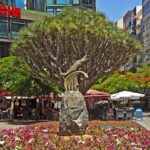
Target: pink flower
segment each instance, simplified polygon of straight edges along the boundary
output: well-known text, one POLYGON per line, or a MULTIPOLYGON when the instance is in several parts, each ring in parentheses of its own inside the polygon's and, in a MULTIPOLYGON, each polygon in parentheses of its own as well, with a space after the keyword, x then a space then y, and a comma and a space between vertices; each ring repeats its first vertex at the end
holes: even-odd
POLYGON ((32 133, 28 133, 24 135, 24 139, 26 140, 29 140, 32 136, 33 134, 32 133))

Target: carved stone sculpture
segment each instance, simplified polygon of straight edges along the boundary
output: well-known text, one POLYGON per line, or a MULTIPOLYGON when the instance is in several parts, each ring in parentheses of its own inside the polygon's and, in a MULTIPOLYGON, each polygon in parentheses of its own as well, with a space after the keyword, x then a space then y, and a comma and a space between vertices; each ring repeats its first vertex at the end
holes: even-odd
POLYGON ((60 71, 61 75, 64 76, 64 87, 66 91, 65 91, 63 100, 62 101, 61 109, 59 119, 59 124, 60 122, 59 129, 59 134, 62 135, 80 135, 84 134, 88 125, 88 113, 85 102, 84 97, 79 91, 78 86, 79 88, 78 78, 78 74, 83 74, 85 78, 88 78, 88 75, 84 72, 79 70, 79 71, 77 70, 80 65, 85 61, 87 60, 86 55, 84 57, 79 60, 76 61, 66 73, 62 73, 62 71, 60 71))
POLYGON ((81 64, 87 60, 87 55, 84 56, 84 57, 79 60, 76 61, 70 68, 66 73, 63 73, 60 69, 60 73, 64 78, 64 87, 66 91, 77 91, 79 90, 78 87, 79 86, 77 76, 80 72, 82 74, 86 77, 84 78, 88 78, 88 76, 85 72, 81 71, 77 71, 77 69, 81 64))

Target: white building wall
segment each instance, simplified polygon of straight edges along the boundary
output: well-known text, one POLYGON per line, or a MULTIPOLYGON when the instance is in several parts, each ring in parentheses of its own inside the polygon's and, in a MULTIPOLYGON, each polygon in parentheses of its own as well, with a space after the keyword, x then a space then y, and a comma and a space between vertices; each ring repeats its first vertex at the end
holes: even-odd
POLYGON ((123 29, 124 25, 123 24, 123 18, 122 18, 116 22, 116 26, 121 29, 123 29))
POLYGON ((25 5, 24 9, 27 9, 27 0, 24 0, 24 7, 25 5))

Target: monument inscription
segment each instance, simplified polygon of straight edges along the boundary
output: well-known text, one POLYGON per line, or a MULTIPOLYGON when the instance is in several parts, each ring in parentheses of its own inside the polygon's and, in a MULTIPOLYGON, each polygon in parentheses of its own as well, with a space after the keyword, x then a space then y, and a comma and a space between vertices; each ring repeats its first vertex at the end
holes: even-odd
POLYGON ((78 102, 76 97, 68 97, 67 103, 69 108, 77 108, 78 106, 78 102))

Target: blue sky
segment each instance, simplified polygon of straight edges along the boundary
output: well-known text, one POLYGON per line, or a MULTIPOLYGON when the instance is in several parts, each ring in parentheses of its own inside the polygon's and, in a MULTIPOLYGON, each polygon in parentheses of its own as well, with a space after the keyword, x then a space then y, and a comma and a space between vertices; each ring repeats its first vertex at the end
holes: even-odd
POLYGON ((97 0, 97 10, 100 11, 104 12, 104 13, 108 18, 114 22, 115 22, 124 16, 125 14, 128 10, 132 10, 136 5, 140 5, 142 4, 142 0, 97 0))

